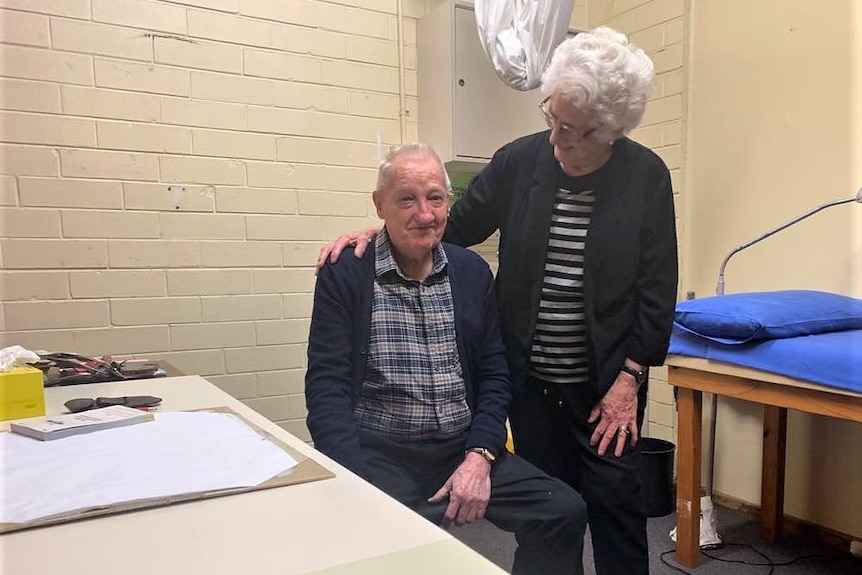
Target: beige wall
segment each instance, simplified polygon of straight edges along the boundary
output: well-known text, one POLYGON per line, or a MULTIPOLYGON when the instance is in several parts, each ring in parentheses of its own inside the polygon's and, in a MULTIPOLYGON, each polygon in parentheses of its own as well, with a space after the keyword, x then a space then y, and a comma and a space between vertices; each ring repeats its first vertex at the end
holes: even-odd
MULTIPOLYGON (((289 430, 307 439, 302 381, 315 256, 322 243, 343 231, 376 221, 369 202, 378 136, 385 145, 417 139, 416 19, 443 0, 341 0, 337 2, 241 0, 0 0, 0 141, 0 218, 2 242, 2 346, 165 358, 187 373, 200 373, 289 430)), ((681 2, 627 2, 614 14, 614 3, 577 0, 572 21, 580 29, 606 22, 628 33, 656 59, 659 75, 654 100, 636 137, 665 156, 679 189, 682 27, 681 2)), ((656 381, 650 411, 655 436, 672 438, 673 414, 669 389, 656 381)))
MULTIPOLYGON (((715 0, 692 3, 689 103, 687 146, 683 290, 696 290, 699 296, 713 295, 720 261, 732 248, 820 204, 854 195, 862 184, 862 41, 862 4, 854 0, 814 3, 801 0, 715 0)), ((726 293, 796 288, 818 289, 862 296, 862 205, 852 204, 831 208, 733 257, 726 271, 726 293)), ((862 501, 858 496, 862 478, 861 426, 791 412, 787 448, 786 513, 851 535, 862 536, 862 501)), ((761 409, 754 405, 722 400, 719 407, 715 490, 757 504, 760 498, 761 409)))
POLYGON ((201 374, 290 431, 306 439, 303 379, 315 256, 324 240, 377 219, 369 208, 375 176, 375 141, 391 144, 416 137, 415 18, 425 12, 425 0, 404 0, 400 27, 396 0, 279 0, 0 0, 0 141, 0 225, 2 229, 2 345, 20 344, 29 348, 166 358, 184 372, 201 374), (402 94, 406 111, 403 126, 399 113, 402 94), (403 60, 399 60, 399 29, 403 37, 403 60))

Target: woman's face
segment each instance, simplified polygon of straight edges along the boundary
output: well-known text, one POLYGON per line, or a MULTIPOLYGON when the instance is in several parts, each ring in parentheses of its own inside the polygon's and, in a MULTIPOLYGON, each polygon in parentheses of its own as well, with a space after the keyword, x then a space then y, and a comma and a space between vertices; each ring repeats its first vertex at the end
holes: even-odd
POLYGON ((597 127, 588 115, 582 112, 573 104, 558 92, 554 92, 546 105, 548 124, 551 129, 550 142, 554 148, 554 155, 566 174, 573 176, 582 175, 594 171, 603 165, 610 156, 611 148, 608 142, 599 141, 594 133, 597 127))

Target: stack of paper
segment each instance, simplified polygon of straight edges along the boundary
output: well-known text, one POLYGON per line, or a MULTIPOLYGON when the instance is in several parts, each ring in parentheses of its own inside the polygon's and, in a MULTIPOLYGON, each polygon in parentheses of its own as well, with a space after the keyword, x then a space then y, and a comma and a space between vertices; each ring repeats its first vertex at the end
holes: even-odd
POLYGON ((76 413, 56 415, 45 417, 30 418, 11 423, 10 427, 12 432, 41 440, 53 440, 75 435, 141 423, 153 421, 155 417, 150 413, 121 405, 117 405, 76 413))
POLYGON ((11 433, 0 433, 0 461, 4 462, 0 481, 0 523, 20 523, 130 502, 198 493, 209 493, 256 486, 293 468, 298 463, 287 452, 231 414, 210 412, 166 412, 156 414, 154 422, 42 442, 11 433))

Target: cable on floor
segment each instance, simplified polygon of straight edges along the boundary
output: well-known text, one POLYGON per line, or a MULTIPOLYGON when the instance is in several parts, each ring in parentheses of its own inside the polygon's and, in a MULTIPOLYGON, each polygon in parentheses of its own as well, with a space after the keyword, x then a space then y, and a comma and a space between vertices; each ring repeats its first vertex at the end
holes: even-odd
MULTIPOLYGON (((701 553, 712 560, 726 563, 739 564, 748 566, 765 567, 769 567, 769 570, 763 575, 773 575, 776 567, 788 566, 804 560, 817 558, 830 560, 847 563, 854 562, 858 562, 851 556, 838 555, 823 553, 815 553, 804 555, 785 561, 773 561, 766 555, 749 544, 735 543, 724 543, 722 548, 738 548, 747 549, 764 559, 764 562, 759 562, 735 559, 730 559, 721 557, 701 548, 701 553)), ((659 557, 661 562, 665 565, 677 571, 686 575, 694 575, 693 573, 670 563, 665 557, 671 553, 675 553, 676 549, 674 548, 661 553, 659 557)))

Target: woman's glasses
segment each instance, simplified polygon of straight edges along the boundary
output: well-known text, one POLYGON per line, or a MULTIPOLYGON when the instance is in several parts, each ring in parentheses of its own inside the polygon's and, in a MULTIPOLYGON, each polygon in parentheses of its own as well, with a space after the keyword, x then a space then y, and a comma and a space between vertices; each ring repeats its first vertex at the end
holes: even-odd
POLYGON ((541 114, 548 127, 552 129, 558 127, 560 131, 565 137, 574 139, 578 142, 590 136, 596 131, 596 127, 585 129, 577 129, 565 123, 559 122, 558 118, 550 111, 549 106, 550 95, 540 102, 538 106, 541 114))

